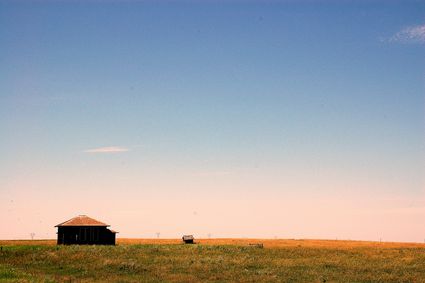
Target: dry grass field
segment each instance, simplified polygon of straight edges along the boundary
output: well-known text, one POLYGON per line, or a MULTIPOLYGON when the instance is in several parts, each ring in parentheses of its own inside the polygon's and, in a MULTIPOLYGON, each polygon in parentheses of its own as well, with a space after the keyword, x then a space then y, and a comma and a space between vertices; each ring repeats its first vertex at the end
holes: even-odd
MULTIPOLYGON (((421 243, 386 242, 366 241, 334 240, 295 239, 260 239, 238 238, 218 238, 216 239, 196 239, 196 244, 207 245, 230 245, 245 246, 257 243, 262 243, 265 248, 279 248, 296 247, 319 248, 337 248, 346 249, 363 247, 370 248, 374 247, 379 248, 425 248, 425 244, 421 243)), ((158 245, 181 244, 181 239, 152 239, 130 238, 117 238, 117 245, 158 245)), ((56 245, 56 240, 0 240, 0 246, 23 245, 56 245)))
POLYGON ((425 245, 409 243, 388 243, 353 241, 311 240, 224 239, 199 239, 195 245, 184 245, 177 239, 119 239, 117 246, 56 246, 54 240, 20 241, 0 241, 0 282, 425 282, 425 245), (262 242, 264 248, 251 245, 262 242))
MULTIPOLYGON (((258 243, 262 243, 265 248, 279 248, 296 247, 319 248, 339 248, 346 249, 362 247, 366 247, 370 248, 374 247, 385 248, 425 248, 425 244, 421 243, 411 243, 389 242, 354 241, 342 240, 314 240, 310 239, 306 240, 300 239, 297 240, 293 239, 270 239, 228 238, 220 238, 216 239, 197 239, 196 242, 203 245, 237 245, 241 246, 258 243)), ((178 239, 130 239, 124 238, 122 239, 118 239, 118 244, 180 244, 182 240, 178 239)))

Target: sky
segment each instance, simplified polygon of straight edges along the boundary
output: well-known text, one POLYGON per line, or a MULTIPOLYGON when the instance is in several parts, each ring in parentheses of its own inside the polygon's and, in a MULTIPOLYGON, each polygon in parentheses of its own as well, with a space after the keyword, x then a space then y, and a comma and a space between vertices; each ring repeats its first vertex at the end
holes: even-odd
POLYGON ((56 238, 55 225, 82 213, 107 223, 123 237, 148 238, 177 238, 184 234, 207 237, 309 238, 424 242, 425 235, 425 1, 220 1, 0 1, 0 226, 0 239, 24 239, 35 233, 35 239, 56 238))

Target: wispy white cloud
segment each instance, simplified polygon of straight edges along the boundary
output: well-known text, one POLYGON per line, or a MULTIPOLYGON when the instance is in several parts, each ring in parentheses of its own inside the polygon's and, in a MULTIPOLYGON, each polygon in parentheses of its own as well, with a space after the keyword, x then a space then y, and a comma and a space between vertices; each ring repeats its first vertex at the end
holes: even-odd
POLYGON ((393 42, 412 43, 425 43, 425 24, 421 25, 407 27, 398 32, 392 36, 389 40, 389 42, 393 42))
POLYGON ((125 152, 129 151, 129 149, 124 147, 118 146, 111 146, 107 147, 103 147, 91 149, 86 150, 83 152, 90 153, 116 153, 125 152))

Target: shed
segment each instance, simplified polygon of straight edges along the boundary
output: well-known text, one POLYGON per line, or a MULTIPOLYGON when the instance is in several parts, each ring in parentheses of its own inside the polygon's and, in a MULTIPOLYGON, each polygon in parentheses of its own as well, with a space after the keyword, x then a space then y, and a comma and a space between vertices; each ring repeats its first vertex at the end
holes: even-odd
POLYGON ((194 236, 192 235, 184 235, 182 238, 183 242, 186 244, 193 244, 194 242, 194 236))
POLYGON ((58 228, 57 236, 57 245, 63 244, 67 245, 74 244, 85 245, 83 244, 92 245, 96 244, 101 245, 115 245, 116 235, 118 232, 108 229, 109 225, 89 217, 85 215, 80 215, 71 219, 54 226, 58 228))

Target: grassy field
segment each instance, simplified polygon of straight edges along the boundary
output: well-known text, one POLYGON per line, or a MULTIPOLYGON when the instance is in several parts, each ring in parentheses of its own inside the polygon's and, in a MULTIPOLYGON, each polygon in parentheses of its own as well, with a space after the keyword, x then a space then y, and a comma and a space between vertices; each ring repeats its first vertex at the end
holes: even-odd
POLYGON ((288 240, 232 239, 222 239, 200 240, 196 245, 182 245, 179 240, 120 239, 117 246, 56 246, 53 240, 33 241, 0 241, 0 282, 182 282, 425 282, 425 244, 420 244, 363 242, 357 241, 288 240), (264 248, 248 245, 252 243, 264 243, 264 248))

